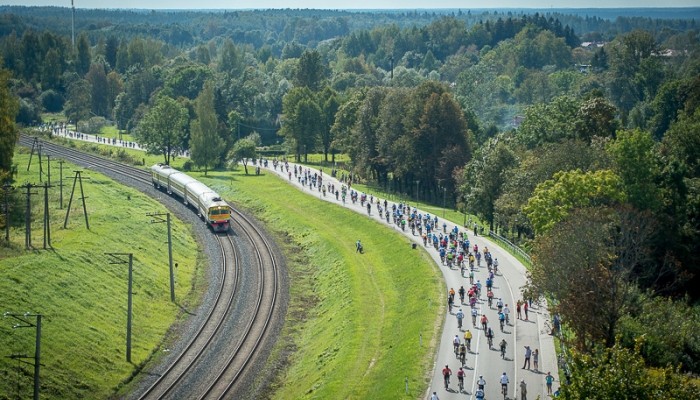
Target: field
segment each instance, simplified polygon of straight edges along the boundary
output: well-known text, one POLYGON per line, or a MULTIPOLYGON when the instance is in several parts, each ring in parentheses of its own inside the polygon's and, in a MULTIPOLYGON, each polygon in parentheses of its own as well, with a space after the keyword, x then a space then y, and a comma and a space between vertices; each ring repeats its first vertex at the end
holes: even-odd
MULTIPOLYGON (((85 227, 81 203, 75 199, 66 230, 62 227, 71 186, 64 187, 64 208, 59 210, 58 188, 50 189, 51 232, 52 250, 42 250, 43 188, 32 189, 40 194, 32 197, 32 242, 35 250, 24 251, 24 220, 21 212, 12 220, 11 247, 0 246, 0 312, 39 312, 43 314, 41 388, 43 398, 69 399, 82 398, 106 398, 116 391, 152 356, 159 357, 165 333, 182 315, 180 307, 170 302, 165 224, 149 224, 148 212, 167 212, 163 206, 136 190, 124 187, 97 173, 85 171, 84 187, 90 224, 89 232, 85 227), (134 253, 132 364, 125 361, 127 288, 127 264, 112 264, 104 252, 134 253)), ((23 363, 18 374, 18 362, 4 356, 19 352, 34 356, 34 328, 12 329, 17 320, 0 318, 0 399, 29 398, 32 392, 33 366, 23 363)), ((182 308, 192 308, 196 299, 192 288, 202 283, 205 260, 197 258, 197 245, 188 226, 173 218, 173 258, 178 263, 176 297, 182 308)), ((20 166, 16 182, 38 182, 38 164, 35 156, 30 171, 25 171, 29 154, 20 154, 19 147, 13 161, 20 166)), ((24 209, 24 195, 17 189, 15 208, 24 209)), ((57 183, 59 165, 52 163, 52 184, 57 183)), ((69 184, 65 178, 75 167, 64 163, 64 183, 69 184)))
POLYGON ((269 174, 246 176, 240 167, 236 172, 210 172, 208 179, 199 173, 192 173, 225 197, 249 209, 275 233, 289 259, 292 298, 283 335, 275 351, 278 356, 294 351, 284 362, 288 363, 287 373, 274 385, 278 387, 275 397, 279 399, 418 398, 427 387, 427 371, 431 371, 438 330, 441 325, 443 309, 441 275, 435 265, 419 250, 411 250, 408 239, 360 215, 302 193, 281 180, 269 174), (364 255, 356 253, 354 244, 359 237, 367 250, 364 255), (409 378, 409 395, 405 391, 405 377, 409 378))

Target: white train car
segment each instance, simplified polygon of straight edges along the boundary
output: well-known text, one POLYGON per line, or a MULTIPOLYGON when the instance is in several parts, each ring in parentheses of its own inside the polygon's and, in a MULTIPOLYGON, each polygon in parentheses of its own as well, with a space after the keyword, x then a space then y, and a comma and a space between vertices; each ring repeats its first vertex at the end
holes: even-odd
POLYGON ((227 203, 223 201, 219 195, 202 183, 184 173, 164 164, 157 164, 151 167, 152 173, 152 182, 155 187, 165 191, 169 194, 174 194, 183 199, 184 204, 191 206, 196 209, 199 216, 203 218, 212 229, 217 232, 224 232, 228 230, 230 225, 230 209, 227 203))

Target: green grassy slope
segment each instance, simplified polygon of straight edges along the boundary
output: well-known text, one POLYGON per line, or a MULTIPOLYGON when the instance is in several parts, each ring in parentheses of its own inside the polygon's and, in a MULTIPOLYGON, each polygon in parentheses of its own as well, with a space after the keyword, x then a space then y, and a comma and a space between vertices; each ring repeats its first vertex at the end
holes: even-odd
MULTIPOLYGON (((150 224, 146 213, 168 211, 154 200, 133 189, 124 187, 97 173, 86 171, 84 185, 91 231, 85 229, 81 204, 75 198, 67 229, 63 229, 64 210, 58 208, 58 188, 51 189, 50 201, 53 251, 42 251, 43 189, 34 189, 41 194, 34 197, 32 231, 35 250, 24 251, 24 228, 21 214, 14 222, 11 237, 13 248, 0 246, 0 312, 40 312, 46 316, 42 332, 42 366, 41 376, 42 398, 70 399, 81 398, 105 398, 127 380, 158 346, 165 333, 181 312, 177 305, 170 303, 165 224, 150 224), (125 361, 127 282, 127 265, 110 264, 105 252, 134 252, 134 284, 132 365, 125 361)), ((18 351, 34 355, 34 329, 11 329, 15 321, 0 318, 0 399, 17 398, 17 362, 4 357, 18 351)), ((173 240, 174 260, 179 264, 175 298, 187 309, 191 306, 193 285, 201 278, 202 268, 197 268, 197 247, 188 226, 173 218, 173 240)), ((26 171, 28 154, 16 154, 14 162, 20 165, 17 182, 38 182, 38 164, 35 156, 30 173, 26 171)), ((31 397, 33 366, 23 364, 19 379, 21 398, 31 397)), ((52 183, 57 183, 58 165, 53 163, 52 183)), ((65 186, 64 201, 67 206, 71 186, 65 186)), ((71 174, 74 167, 65 163, 64 176, 71 174)), ((18 194, 18 208, 22 207, 24 197, 18 194)))
POLYGON ((296 350, 288 360, 287 374, 280 379, 275 397, 281 399, 316 398, 321 399, 419 397, 427 387, 426 371, 431 370, 438 330, 442 320, 441 298, 442 284, 440 272, 420 250, 411 250, 409 241, 386 227, 360 215, 302 193, 270 174, 244 176, 242 168, 235 172, 210 172, 208 179, 198 172, 193 174, 225 197, 252 210, 280 239, 289 258, 292 299, 284 332, 275 353, 281 354, 288 350, 296 350), (360 237, 367 251, 364 255, 356 254, 354 244, 360 237), (409 395, 405 395, 404 380, 409 377, 409 395), (418 345, 421 332, 423 336, 423 346, 418 345))

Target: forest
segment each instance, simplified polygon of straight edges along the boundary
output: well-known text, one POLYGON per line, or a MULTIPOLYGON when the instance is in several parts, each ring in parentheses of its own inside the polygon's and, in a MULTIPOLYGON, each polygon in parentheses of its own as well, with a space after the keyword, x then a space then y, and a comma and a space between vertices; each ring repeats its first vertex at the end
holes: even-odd
POLYGON ((104 126, 114 126, 165 158, 188 148, 195 168, 225 168, 241 149, 253 146, 300 161, 311 153, 322 153, 329 163, 342 153, 352 160, 343 166, 363 181, 389 191, 409 193, 420 180, 420 197, 439 203, 444 193, 453 208, 478 216, 488 228, 515 241, 534 257, 527 295, 557 299, 554 308, 565 320, 573 350, 573 382, 564 389, 565 398, 614 398, 614 384, 601 388, 600 381, 619 383, 632 375, 639 394, 663 390, 672 398, 694 398, 700 367, 700 178, 700 26, 695 19, 658 19, 624 15, 613 19, 556 12, 479 11, 459 10, 447 13, 409 11, 373 12, 290 10, 203 12, 162 12, 138 10, 78 10, 74 45, 68 8, 2 7, 0 18, 0 53, 2 60, 0 99, 0 177, 8 179, 17 128, 39 124, 46 113, 57 114, 87 133, 99 133, 104 126))

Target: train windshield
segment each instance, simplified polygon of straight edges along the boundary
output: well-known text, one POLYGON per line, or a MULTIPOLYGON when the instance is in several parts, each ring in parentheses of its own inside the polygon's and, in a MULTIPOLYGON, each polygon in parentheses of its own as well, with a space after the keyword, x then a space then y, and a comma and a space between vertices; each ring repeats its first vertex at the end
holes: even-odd
POLYGON ((212 209, 211 211, 210 209, 210 215, 219 215, 220 213, 220 211, 216 209, 212 209))

